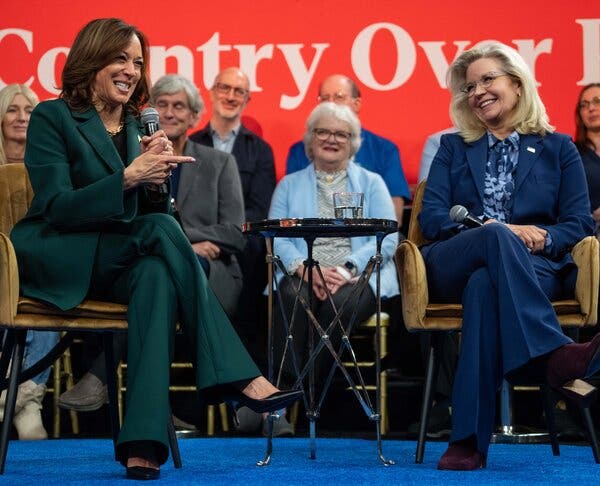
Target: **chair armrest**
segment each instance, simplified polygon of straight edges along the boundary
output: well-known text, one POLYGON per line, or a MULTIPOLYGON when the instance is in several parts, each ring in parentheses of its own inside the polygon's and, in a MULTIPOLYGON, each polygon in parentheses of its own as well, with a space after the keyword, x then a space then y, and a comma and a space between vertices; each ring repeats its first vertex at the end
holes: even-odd
POLYGON ((575 298, 579 302, 582 314, 586 316, 585 325, 595 325, 597 321, 598 295, 600 282, 599 255, 599 243, 595 236, 588 236, 575 245, 572 250, 571 254, 578 268, 578 273, 575 291, 575 298))
POLYGON ((425 326, 424 322, 426 314, 426 308, 429 301, 426 268, 423 258, 419 249, 411 240, 404 240, 398 245, 395 255, 395 262, 401 291, 402 307, 404 322, 408 330, 423 329, 425 326))
POLYGON ((0 233, 0 324, 13 324, 17 309, 19 294, 19 279, 16 255, 11 241, 4 233, 0 233))

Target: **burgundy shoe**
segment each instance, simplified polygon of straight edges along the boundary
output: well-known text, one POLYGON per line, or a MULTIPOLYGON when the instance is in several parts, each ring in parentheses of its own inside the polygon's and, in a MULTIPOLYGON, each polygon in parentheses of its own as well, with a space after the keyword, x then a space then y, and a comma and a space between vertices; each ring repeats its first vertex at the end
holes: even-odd
POLYGON ((486 456, 482 454, 472 445, 459 442, 448 445, 449 447, 439 460, 437 468, 439 470, 473 470, 487 467, 486 466, 486 456))
POLYGON ((589 343, 572 343, 562 346, 551 353, 548 359, 547 368, 547 380, 550 386, 554 388, 559 388, 573 380, 589 377, 600 371, 600 334, 597 334, 589 343))

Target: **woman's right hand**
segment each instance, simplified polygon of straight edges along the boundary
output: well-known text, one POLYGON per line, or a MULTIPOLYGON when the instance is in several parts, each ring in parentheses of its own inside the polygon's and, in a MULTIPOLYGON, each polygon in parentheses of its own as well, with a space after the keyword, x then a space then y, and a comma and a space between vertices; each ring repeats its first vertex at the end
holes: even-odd
MULTIPOLYGON (((316 268, 312 268, 313 276, 312 282, 313 292, 319 300, 324 301, 327 297, 326 285, 332 295, 336 293, 338 289, 348 282, 342 275, 338 273, 334 267, 321 267, 321 271, 325 280, 325 285, 321 280, 321 278, 316 268)), ((304 279, 308 284, 308 273, 304 273, 304 266, 305 265, 300 265, 296 271, 297 276, 302 278, 304 274, 304 279)))
POLYGON ((172 146, 170 147, 163 142, 161 137, 151 139, 147 144, 144 152, 133 160, 130 165, 125 168, 124 175, 124 189, 127 190, 142 184, 148 184, 159 185, 164 183, 178 163, 188 163, 196 161, 193 157, 185 156, 176 156, 172 154, 172 146))

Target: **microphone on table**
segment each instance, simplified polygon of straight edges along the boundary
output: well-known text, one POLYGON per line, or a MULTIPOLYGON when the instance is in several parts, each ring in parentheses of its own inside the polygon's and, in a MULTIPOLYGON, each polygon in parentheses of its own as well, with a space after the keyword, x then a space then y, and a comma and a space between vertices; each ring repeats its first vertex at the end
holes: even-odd
POLYGON ((454 205, 450 210, 450 219, 455 222, 462 224, 470 228, 476 228, 481 226, 485 223, 478 217, 469 212, 464 206, 460 205, 454 205))
MULTIPOLYGON (((159 115, 156 109, 151 107, 148 107, 142 111, 140 117, 141 121, 144 126, 145 134, 148 136, 150 136, 157 132, 160 128, 159 119, 159 115)), ((154 186, 156 191, 161 195, 164 196, 168 195, 169 191, 166 183, 162 183, 154 186)))

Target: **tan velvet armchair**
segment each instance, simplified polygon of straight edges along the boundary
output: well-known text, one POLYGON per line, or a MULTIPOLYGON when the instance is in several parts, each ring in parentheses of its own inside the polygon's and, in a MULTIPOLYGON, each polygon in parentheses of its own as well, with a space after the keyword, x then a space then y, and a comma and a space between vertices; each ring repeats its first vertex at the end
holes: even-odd
MULTIPOLYGON (((422 233, 418 220, 422 207, 422 200, 426 181, 422 181, 418 186, 414 196, 407 239, 398 244, 395 259, 401 290, 403 318, 406 327, 410 332, 423 331, 431 332, 432 339, 429 351, 421 414, 421 419, 416 456, 416 462, 421 463, 423 459, 427 422, 432 400, 432 387, 438 364, 438 350, 436 343, 443 332, 459 331, 462 324, 462 307, 460 303, 452 304, 438 304, 429 301, 426 269, 419 247, 427 242, 422 233)), ((574 298, 552 302, 560 323, 565 328, 579 328, 596 325, 597 319, 599 280, 599 242, 594 236, 588 236, 581 241, 572 249, 572 255, 579 269, 574 298)), ((550 429, 553 450, 557 456, 558 450, 555 434, 550 429)))
MULTIPOLYGON (((116 379, 114 370, 112 346, 112 333, 127 331, 127 306, 115 303, 86 300, 75 309, 64 311, 36 300, 21 296, 19 292, 19 277, 17 260, 9 235, 15 223, 26 214, 33 196, 27 173, 24 164, 10 164, 0 166, 0 329, 6 330, 0 361, 0 377, 5 377, 11 360, 9 379, 0 380, 0 389, 8 388, 3 422, 0 434, 0 475, 4 472, 9 436, 13 417, 18 384, 34 376, 47 367, 69 346, 73 338, 71 331, 85 331, 102 333, 106 353, 107 379, 112 436, 115 441, 119 430, 116 379), (65 336, 47 356, 27 370, 21 370, 26 330, 67 331, 65 336)), ((172 420, 168 425, 171 450, 176 467, 182 467, 172 420)))

